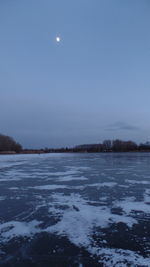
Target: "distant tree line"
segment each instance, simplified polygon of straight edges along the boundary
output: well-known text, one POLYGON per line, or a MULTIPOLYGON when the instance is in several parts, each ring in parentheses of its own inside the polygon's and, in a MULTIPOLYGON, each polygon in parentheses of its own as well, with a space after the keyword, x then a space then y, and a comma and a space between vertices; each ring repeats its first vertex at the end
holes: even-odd
POLYGON ((137 145, 135 142, 131 141, 125 141, 117 139, 115 140, 106 140, 102 143, 96 144, 85 144, 76 146, 72 148, 67 148, 69 147, 64 148, 52 149, 46 148, 44 149, 44 153, 55 153, 76 152, 86 152, 90 153, 105 152, 141 152, 150 152, 150 142, 147 142, 143 144, 137 145))
POLYGON ((22 146, 13 139, 12 137, 0 134, 0 152, 13 152, 18 153, 22 151, 22 146))
POLYGON ((125 141, 117 139, 115 140, 106 140, 101 144, 88 144, 77 146, 73 149, 75 153, 76 152, 124 152, 149 151, 150 153, 150 142, 147 142, 143 144, 137 145, 135 142, 131 141, 125 141))
POLYGON ((102 143, 96 144, 85 144, 76 146, 72 148, 64 147, 66 148, 59 148, 55 149, 53 148, 33 149, 23 149, 21 145, 15 141, 12 137, 0 134, 0 154, 7 153, 23 153, 30 154, 37 153, 35 154, 46 153, 65 153, 70 152, 68 153, 86 152, 90 153, 103 152, 150 152, 150 142, 142 143, 138 145, 135 142, 131 141, 125 141, 117 139, 115 140, 106 140, 102 143))

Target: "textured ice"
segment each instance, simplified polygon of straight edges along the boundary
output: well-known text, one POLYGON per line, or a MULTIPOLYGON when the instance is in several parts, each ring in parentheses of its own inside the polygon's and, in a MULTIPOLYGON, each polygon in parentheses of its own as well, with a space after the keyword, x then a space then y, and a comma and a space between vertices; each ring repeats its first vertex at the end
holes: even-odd
POLYGON ((13 190, 19 190, 19 187, 11 187, 8 189, 13 190))
POLYGON ((141 181, 137 180, 128 180, 130 179, 126 180, 127 183, 134 184, 138 184, 149 185, 150 183, 149 181, 147 181, 139 180, 141 181))
POLYGON ((70 175, 74 175, 79 173, 79 171, 75 170, 76 171, 72 170, 69 170, 67 171, 68 170, 61 172, 50 172, 49 175, 52 176, 63 176, 70 175))
POLYGON ((17 178, 13 177, 15 178, 0 178, 0 183, 3 182, 8 182, 15 181, 19 181, 21 179, 19 178, 15 177, 17 178))
POLYGON ((83 176, 78 176, 80 177, 76 176, 72 176, 71 175, 67 176, 60 177, 59 176, 58 181, 64 182, 62 181, 74 181, 72 180, 77 181, 77 180, 84 181, 89 179, 83 176))
POLYGON ((56 233, 59 235, 66 235, 72 243, 78 246, 83 246, 87 247, 90 246, 92 241, 91 236, 94 232, 96 227, 105 228, 114 223, 119 223, 121 222, 125 224, 129 227, 131 227, 138 222, 131 217, 125 216, 121 216, 116 214, 112 214, 110 208, 103 206, 99 207, 91 205, 88 201, 84 199, 78 194, 71 194, 70 196, 66 196, 62 194, 53 194, 53 200, 54 206, 48 210, 51 212, 53 211, 54 214, 61 215, 61 218, 58 223, 48 228, 45 230, 51 233, 56 233), (64 211, 61 206, 68 206, 64 211))
POLYGON ((38 227, 40 223, 39 221, 33 220, 34 221, 26 222, 12 221, 0 224, 0 239, 3 241, 8 241, 17 236, 28 237, 32 235, 41 231, 38 227))
POLYGON ((146 189, 144 195, 144 202, 146 203, 150 203, 150 189, 146 189))
MULTIPOLYGON (((80 251, 85 250, 90 254, 89 258, 95 259, 95 263, 105 266, 123 267, 124 266, 150 266, 150 243, 149 234, 150 224, 149 220, 150 216, 150 186, 149 177, 150 155, 144 153, 140 154, 136 153, 114 154, 66 154, 3 156, 0 157, 0 235, 1 250, 0 255, 5 255, 3 249, 7 251, 7 246, 14 245, 20 237, 24 239, 32 237, 36 244, 36 237, 43 233, 51 237, 61 238, 65 241, 78 247, 80 251), (123 236, 123 240, 129 239, 129 247, 124 248, 124 242, 120 244, 118 239, 123 236)), ((61 243, 57 242, 58 249, 62 250, 61 243)), ((78 264, 85 266, 80 259, 78 264)))
POLYGON ((116 202, 116 206, 121 208, 125 213, 129 215, 130 213, 134 211, 138 211, 146 213, 150 213, 150 204, 144 203, 148 201, 135 201, 134 197, 129 197, 131 198, 126 198, 122 201, 118 202, 116 202))
POLYGON ((95 187, 99 188, 102 187, 113 187, 117 185, 117 183, 115 182, 105 182, 101 183, 98 183, 88 184, 84 186, 95 187))
POLYGON ((0 196, 0 201, 1 201, 5 200, 6 196, 0 196))
POLYGON ((38 190, 51 190, 60 189, 64 189, 68 187, 64 185, 57 185, 53 184, 55 185, 47 185, 39 186, 31 187, 38 190))
POLYGON ((103 263, 105 267, 111 267, 109 266, 118 267, 125 267, 129 266, 134 267, 138 266, 141 267, 149 267, 150 265, 150 257, 145 258, 138 254, 132 251, 128 250, 119 249, 115 249, 101 248, 103 249, 94 248, 90 247, 92 248, 88 250, 95 255, 97 255, 101 256, 102 260, 98 261, 102 263, 103 263))

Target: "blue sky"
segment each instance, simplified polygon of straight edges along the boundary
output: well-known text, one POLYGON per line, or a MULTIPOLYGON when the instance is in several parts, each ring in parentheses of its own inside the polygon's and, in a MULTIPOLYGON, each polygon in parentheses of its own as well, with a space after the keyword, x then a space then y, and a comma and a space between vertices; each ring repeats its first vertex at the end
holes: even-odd
POLYGON ((150 2, 146 0, 75 0, 0 0, 0 132, 14 137, 25 147, 48 147, 71 146, 84 143, 97 143, 109 138, 131 139, 137 142, 150 140, 150 50, 150 2), (56 43, 55 38, 58 34, 61 38, 61 43, 56 43))

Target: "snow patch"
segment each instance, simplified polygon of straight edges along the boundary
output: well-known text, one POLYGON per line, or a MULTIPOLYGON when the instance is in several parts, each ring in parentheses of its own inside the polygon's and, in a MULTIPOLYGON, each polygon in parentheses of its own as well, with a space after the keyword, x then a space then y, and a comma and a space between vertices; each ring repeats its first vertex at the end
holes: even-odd
POLYGON ((1 238, 3 242, 6 241, 8 241, 13 238, 16 237, 20 236, 25 237, 25 236, 28 237, 32 235, 41 231, 38 227, 41 222, 40 222, 36 220, 32 220, 34 221, 26 222, 13 221, 2 223, 0 226, 0 240, 1 238))
POLYGON ((118 249, 100 248, 92 247, 88 249, 89 252, 98 256, 102 259, 98 261, 100 262, 98 263, 103 263, 105 267, 111 267, 109 266, 116 267, 121 267, 132 266, 132 267, 136 266, 149 267, 150 265, 150 258, 145 258, 142 256, 134 252, 129 250, 118 249))
POLYGON ((131 227, 138 222, 131 217, 114 214, 111 213, 111 209, 107 207, 103 206, 99 206, 99 207, 91 205, 89 201, 84 199, 78 194, 73 193, 69 196, 61 194, 53 194, 53 205, 49 210, 50 213, 53 212, 55 216, 59 216, 59 222, 54 225, 44 229, 48 232, 53 233, 64 236, 68 236, 69 241, 78 246, 82 246, 86 248, 89 247, 94 240, 92 238, 92 234, 96 232, 96 228, 106 228, 110 225, 114 223, 118 223, 120 222, 125 223, 129 227, 131 227))
POLYGON ((130 197, 128 198, 123 199, 125 200, 118 202, 120 201, 117 201, 115 202, 116 206, 120 208, 128 215, 132 212, 134 211, 138 211, 146 213, 150 213, 150 205, 144 202, 140 201, 135 201, 135 198, 134 197, 130 197))
POLYGON ((70 181, 75 181, 79 180, 82 181, 87 180, 89 179, 83 176, 78 177, 76 176, 65 176, 63 177, 59 177, 57 181, 62 181, 60 182, 65 181, 63 182, 70 181))
POLYGON ((51 190, 62 189, 69 188, 67 186, 63 185, 59 185, 53 184, 55 185, 45 185, 39 186, 29 187, 32 188, 39 190, 51 190))
POLYGON ((131 184, 141 184, 146 185, 150 184, 150 182, 148 181, 143 181, 135 180, 131 180, 128 179, 124 181, 131 184))
POLYGON ((101 183, 94 183, 85 185, 85 186, 92 187, 97 187, 98 188, 103 187, 107 186, 105 187, 113 187, 117 185, 117 183, 115 182, 105 182, 101 183))

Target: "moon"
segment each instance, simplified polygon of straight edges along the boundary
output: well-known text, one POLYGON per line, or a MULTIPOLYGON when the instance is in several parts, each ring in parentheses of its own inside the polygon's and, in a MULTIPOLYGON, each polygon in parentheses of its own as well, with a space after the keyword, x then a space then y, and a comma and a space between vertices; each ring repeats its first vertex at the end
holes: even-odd
POLYGON ((61 40, 59 36, 56 37, 56 41, 58 44, 61 40))

